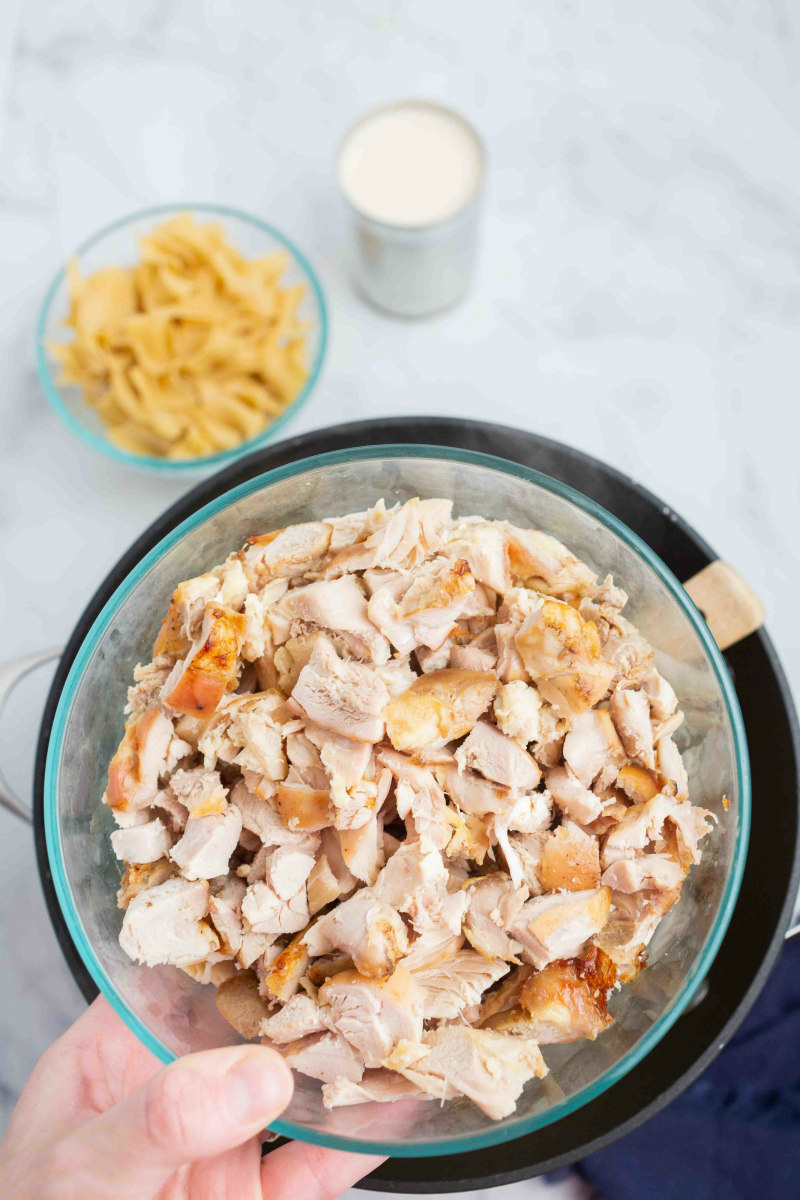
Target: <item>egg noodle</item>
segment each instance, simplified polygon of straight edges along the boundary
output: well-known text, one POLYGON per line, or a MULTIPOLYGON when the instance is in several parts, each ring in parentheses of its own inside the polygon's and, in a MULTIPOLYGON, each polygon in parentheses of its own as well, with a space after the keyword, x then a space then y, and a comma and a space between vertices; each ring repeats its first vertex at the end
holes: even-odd
POLYGON ((69 267, 71 302, 66 324, 75 331, 74 340, 49 347, 62 367, 61 383, 79 386, 87 403, 99 413, 115 446, 133 453, 175 459, 193 458, 226 450, 258 434, 295 399, 307 378, 305 339, 307 327, 296 315, 305 291, 302 284, 283 288, 278 282, 291 261, 284 251, 249 261, 228 242, 221 224, 197 222, 187 213, 164 222, 141 240, 141 262, 132 268, 108 267, 83 278, 75 261, 69 267))

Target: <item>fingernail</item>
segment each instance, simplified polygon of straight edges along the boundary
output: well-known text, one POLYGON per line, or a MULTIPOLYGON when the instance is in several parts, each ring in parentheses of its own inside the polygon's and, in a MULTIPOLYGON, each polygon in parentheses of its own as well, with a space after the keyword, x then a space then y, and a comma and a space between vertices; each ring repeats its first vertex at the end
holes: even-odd
POLYGON ((265 1049, 251 1047, 226 1072, 226 1103, 232 1118, 245 1125, 263 1120, 265 1124, 276 1117, 286 1106, 291 1098, 292 1082, 288 1069, 275 1053, 265 1049))

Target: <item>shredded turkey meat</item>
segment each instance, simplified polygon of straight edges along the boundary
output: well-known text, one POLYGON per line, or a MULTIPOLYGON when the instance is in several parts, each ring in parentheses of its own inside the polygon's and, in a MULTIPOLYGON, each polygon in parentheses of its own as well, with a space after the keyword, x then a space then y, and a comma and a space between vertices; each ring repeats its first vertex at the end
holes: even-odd
POLYGON ((599 1037, 614 1021, 614 991, 644 968, 654 929, 674 904, 726 804, 713 813, 691 804, 680 703, 645 639, 622 614, 628 597, 547 533, 477 516, 453 516, 450 500, 415 499, 254 534, 222 564, 176 585, 149 661, 134 668, 121 744, 110 762, 104 801, 115 825, 110 842, 120 865, 121 947, 135 962, 186 971, 198 984, 215 984, 219 1010, 241 1035, 273 1045, 292 1068, 319 1081, 325 1106, 468 1098, 492 1119, 503 1119, 548 1070, 538 1046, 599 1037))

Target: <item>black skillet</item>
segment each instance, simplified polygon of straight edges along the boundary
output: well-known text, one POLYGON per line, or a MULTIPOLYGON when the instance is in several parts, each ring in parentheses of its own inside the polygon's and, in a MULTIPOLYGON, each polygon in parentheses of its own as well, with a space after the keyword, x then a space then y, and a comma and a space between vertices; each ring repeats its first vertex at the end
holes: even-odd
MULTIPOLYGON (((684 1014, 637 1068, 602 1095, 553 1125, 502 1145, 449 1157, 388 1160, 360 1186, 389 1193, 428 1192, 441 1193, 485 1188, 525 1179, 576 1161, 618 1139, 669 1103, 705 1069, 734 1033, 757 997, 779 952, 790 919, 800 873, 800 823, 798 813, 800 734, 789 688, 768 635, 762 628, 724 653, 741 705, 751 758, 753 797, 752 827, 744 878, 729 930, 709 972, 701 1001, 684 1014)), ((87 1002, 98 993, 73 944, 57 903, 45 849, 43 803, 45 757, 53 718, 68 670, 96 615, 125 576, 164 535, 202 505, 257 474, 313 454, 355 446, 406 442, 462 447, 513 460, 563 481, 608 509, 643 538, 680 579, 689 579, 717 556, 694 530, 648 491, 598 460, 558 443, 520 430, 478 422, 421 417, 362 422, 308 433, 257 451, 199 485, 149 527, 113 568, 80 619, 58 666, 43 717, 37 751, 34 788, 34 819, 38 864, 50 915, 64 954, 87 1002)))

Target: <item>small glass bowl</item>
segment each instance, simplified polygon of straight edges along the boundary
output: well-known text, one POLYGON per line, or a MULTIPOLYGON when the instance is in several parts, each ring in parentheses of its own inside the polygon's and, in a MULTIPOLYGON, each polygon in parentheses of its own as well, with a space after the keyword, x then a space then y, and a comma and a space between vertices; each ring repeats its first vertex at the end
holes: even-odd
POLYGON ((66 266, 60 270, 47 291, 37 325, 36 354, 38 377, 49 402, 68 427, 88 444, 118 461, 174 475, 221 467, 283 433, 287 424, 298 414, 318 380, 326 350, 328 327, 327 309, 319 280, 305 256, 285 235, 257 217, 226 206, 211 204, 169 204, 138 211, 105 227, 77 248, 73 256, 84 275, 105 267, 134 265, 139 259, 139 239, 168 217, 188 213, 202 222, 214 221, 223 225, 228 240, 241 254, 254 259, 284 249, 292 260, 281 278, 281 285, 304 284, 306 291, 297 315, 308 324, 307 344, 308 378, 300 392, 284 412, 257 435, 229 449, 214 454, 177 460, 129 452, 112 444, 100 416, 83 398, 80 387, 58 383, 60 366, 48 348, 54 343, 71 341, 74 332, 64 324, 69 308, 70 293, 66 266))

